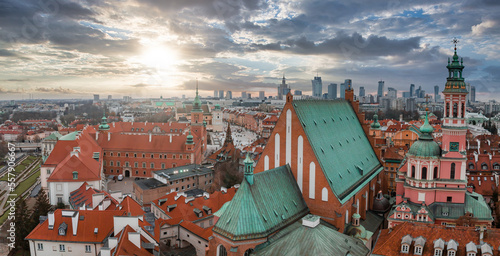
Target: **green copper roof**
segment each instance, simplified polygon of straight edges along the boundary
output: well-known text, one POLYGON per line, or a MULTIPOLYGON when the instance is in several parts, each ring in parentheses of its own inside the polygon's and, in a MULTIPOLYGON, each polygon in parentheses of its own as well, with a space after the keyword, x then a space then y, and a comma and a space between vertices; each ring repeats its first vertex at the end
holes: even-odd
POLYGON ((354 194, 364 186, 376 175, 382 171, 381 165, 370 144, 354 111, 349 103, 344 100, 294 100, 292 104, 295 110, 309 141, 318 160, 321 168, 327 179, 330 187, 341 203, 346 202, 354 194))
POLYGON ((201 100, 199 99, 198 90, 198 83, 197 81, 196 88, 196 95, 193 103, 193 107, 192 112, 202 112, 203 110, 201 108, 201 100))
POLYGON ((378 121, 378 115, 376 114, 372 117, 374 118, 374 122, 371 124, 371 128, 376 129, 380 129, 381 126, 379 122, 378 121))
POLYGON ((452 61, 448 59, 448 63, 447 68, 449 72, 449 75, 447 79, 443 93, 468 93, 462 74, 464 68, 463 63, 463 59, 460 59, 460 62, 456 50, 456 46, 455 49, 452 61))
POLYGON ((224 211, 215 225, 212 231, 234 240, 244 240, 265 237, 286 226, 292 223, 306 214, 309 210, 303 199, 301 192, 293 175, 288 165, 255 174, 254 175, 254 184, 250 185, 244 178, 240 187, 231 201, 224 211))
POLYGON ((104 114, 101 120, 101 124, 99 126, 99 130, 109 130, 110 128, 110 127, 107 123, 107 119, 105 115, 104 114))
POLYGON ((186 144, 194 144, 193 137, 193 136, 189 130, 189 134, 187 135, 186 144))
POLYGON ((472 193, 466 192, 465 199, 465 204, 449 203, 442 203, 436 202, 429 206, 435 218, 446 219, 456 219, 462 216, 467 212, 471 212, 473 215, 473 217, 479 220, 492 220, 491 210, 485 201, 482 195, 476 193, 472 193))
POLYGON ((53 140, 57 140, 63 136, 64 135, 62 135, 58 132, 56 131, 52 133, 48 136, 43 139, 43 141, 53 140))
POLYGON ((256 249, 252 255, 261 256, 288 255, 353 255, 369 255, 369 250, 361 240, 342 234, 331 227, 326 223, 322 222, 313 228, 303 226, 299 220, 288 227, 280 231, 271 237, 268 242, 257 246, 256 249))
POLYGON ((59 140, 66 141, 72 141, 76 139, 76 137, 79 133, 79 131, 75 131, 75 132, 70 133, 59 138, 59 140))
POLYGON ((410 147, 409 154, 420 157, 430 157, 435 158, 439 157, 441 153, 441 149, 437 142, 435 142, 433 138, 432 133, 434 129, 429 123, 427 113, 426 115, 424 124, 420 127, 419 131, 420 131, 419 139, 410 147))

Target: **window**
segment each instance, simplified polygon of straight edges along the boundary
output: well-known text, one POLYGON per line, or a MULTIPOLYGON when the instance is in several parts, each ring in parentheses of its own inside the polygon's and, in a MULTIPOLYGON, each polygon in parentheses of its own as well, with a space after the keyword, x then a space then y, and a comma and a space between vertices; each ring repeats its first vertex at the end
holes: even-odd
POLYGON ((456 118, 458 117, 458 105, 457 103, 453 103, 453 117, 456 118))
POLYGON ((125 162, 125 167, 129 167, 129 162, 125 162))
POLYGON ((453 250, 449 250, 448 252, 448 256, 455 256, 456 254, 457 253, 453 250))
POLYGON ((113 166, 114 165, 113 161, 110 161, 110 166, 113 166))
POLYGON ((437 179, 438 177, 438 167, 434 167, 433 179, 437 179))
POLYGON ((145 154, 143 152, 142 157, 143 158, 145 158, 145 154))
POLYGON ((415 254, 418 255, 422 255, 422 247, 420 246, 416 246, 415 249, 415 254))
POLYGON ((412 166, 411 171, 411 177, 414 178, 415 178, 415 166, 412 166))
POLYGON ((474 169, 474 164, 470 163, 469 165, 469 169, 474 169))
POLYGON ((440 248, 436 248, 434 252, 434 256, 442 256, 442 250, 440 248))
POLYGON ((136 152, 135 154, 134 152, 134 158, 138 157, 137 156, 136 152))
POLYGON ((446 104, 446 111, 445 116, 448 117, 449 117, 450 109, 450 104, 448 101, 446 104))
POLYGON ((483 170, 487 170, 488 168, 487 164, 486 163, 482 163, 481 168, 483 170))
POLYGON ((227 252, 225 247, 222 244, 218 246, 217 252, 217 256, 227 256, 227 252))
POLYGON ((456 167, 455 163, 453 163, 451 164, 450 179, 455 179, 455 165, 456 167))
POLYGON ((251 249, 249 249, 245 251, 244 256, 250 256, 253 252, 255 250, 251 249))
POLYGON ((43 244, 41 243, 37 243, 37 250, 42 251, 43 251, 43 244))
POLYGON ((138 171, 135 171, 135 174, 138 174, 138 171))
POLYGON ((134 165, 135 168, 138 168, 138 162, 135 162, 134 165))
POLYGON ((90 253, 91 251, 91 245, 85 245, 85 251, 86 253, 90 253))
POLYGON ((328 201, 328 191, 326 187, 325 186, 322 190, 322 201, 328 201))
POLYGON ((151 168, 154 168, 154 163, 152 163, 150 164, 151 168))
POLYGON ((110 156, 113 156, 113 152, 110 152, 110 156))
POLYGON ((74 180, 78 179, 78 173, 79 172, 75 171, 72 173, 73 177, 74 180))
POLYGON ((144 161, 142 164, 143 169, 144 168, 146 168, 146 163, 144 161))
POLYGON ((116 164, 117 167, 121 166, 120 165, 120 161, 117 161, 116 164))
POLYGON ((174 153, 172 156, 173 159, 176 159, 176 155, 174 153))
POLYGON ((154 154, 151 154, 151 158, 153 159, 154 158, 154 154))
POLYGON ((125 155, 128 159, 129 155, 127 152, 125 155))
POLYGON ((51 172, 51 170, 49 169, 47 169, 47 174, 50 174, 51 172))
POLYGON ((408 253, 409 249, 409 246, 407 244, 403 244, 402 247, 401 252, 404 253, 408 253))
POLYGON ((447 197, 447 202, 450 203, 452 202, 452 197, 447 197))
POLYGON ((165 169, 165 163, 162 163, 161 166, 162 169, 165 169))
POLYGON ((422 177, 421 178, 425 180, 426 178, 427 180, 427 167, 423 167, 422 170, 422 177))
POLYGON ((120 157, 121 155, 121 153, 117 153, 117 156, 120 157))
POLYGON ((64 244, 60 244, 59 246, 59 250, 62 252, 66 251, 65 250, 65 245, 64 244))
POLYGON ((476 253, 472 252, 471 252, 466 255, 468 256, 476 256, 476 253))

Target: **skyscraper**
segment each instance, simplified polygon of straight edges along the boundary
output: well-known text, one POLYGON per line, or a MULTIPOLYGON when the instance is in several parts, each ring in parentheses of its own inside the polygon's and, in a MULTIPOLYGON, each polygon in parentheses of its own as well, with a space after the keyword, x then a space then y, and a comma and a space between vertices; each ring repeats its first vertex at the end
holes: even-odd
POLYGON ((302 91, 300 90, 295 90, 294 93, 294 95, 298 96, 302 95, 302 91))
POLYGON ((365 88, 364 87, 360 87, 359 90, 359 97, 364 97, 365 95, 365 88))
POLYGON ((379 99, 384 96, 384 83, 386 82, 382 81, 379 81, 378 84, 377 99, 378 97, 377 101, 380 102, 380 100, 379 99))
POLYGON ((247 93, 245 92, 241 92, 241 98, 243 99, 247 99, 247 93))
POLYGON ((471 86, 470 89, 470 100, 471 102, 475 102, 476 94, 476 90, 475 86, 471 86))
POLYGON ((321 77, 315 75, 314 80, 310 80, 312 81, 312 96, 315 97, 321 98, 322 96, 322 82, 321 77))
POLYGON ((226 94, 226 98, 228 99, 232 99, 232 91, 227 91, 226 94))
POLYGON ((100 95, 98 94, 94 94, 93 97, 94 97, 94 101, 99 101, 100 97, 100 95))
POLYGON ((282 82, 278 87, 278 99, 283 100, 283 98, 290 90, 290 89, 286 83, 286 79, 284 75, 283 74, 282 82), (288 90, 285 93, 285 91, 287 88, 288 90))
POLYGON ((344 99, 345 97, 345 90, 347 86, 346 86, 345 82, 343 83, 341 83, 340 88, 340 98, 344 99))
POLYGON ((214 98, 217 98, 218 95, 218 91, 216 90, 214 90, 214 98))
POLYGON ((392 87, 388 87, 388 92, 387 96, 390 98, 397 98, 397 91, 396 89, 392 87))
POLYGON ((438 102, 439 96, 439 87, 440 86, 436 85, 434 87, 434 101, 437 102, 438 102))
POLYGON ((328 85, 328 99, 336 99, 337 97, 337 84, 333 83, 332 83, 328 85))
POLYGON ((264 100, 265 96, 265 91, 259 91, 259 100, 264 100))
POLYGON ((219 90, 219 98, 222 99, 224 98, 224 90, 219 90))
POLYGON ((410 97, 416 96, 415 95, 415 86, 416 85, 412 84, 410 86, 410 97))

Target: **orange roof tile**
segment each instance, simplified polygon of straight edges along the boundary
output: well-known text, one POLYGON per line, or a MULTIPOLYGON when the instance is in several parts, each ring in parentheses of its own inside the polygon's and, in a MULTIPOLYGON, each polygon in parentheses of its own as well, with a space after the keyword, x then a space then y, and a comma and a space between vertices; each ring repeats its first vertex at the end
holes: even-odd
MULTIPOLYGON (((113 255, 154 255, 151 253, 143 247, 140 248, 130 241, 129 238, 128 233, 130 232, 135 233, 136 231, 128 225, 119 232, 119 233, 114 236, 119 238, 117 246, 113 249, 113 255)), ((141 235, 140 237, 141 243, 148 243, 150 242, 141 235)))

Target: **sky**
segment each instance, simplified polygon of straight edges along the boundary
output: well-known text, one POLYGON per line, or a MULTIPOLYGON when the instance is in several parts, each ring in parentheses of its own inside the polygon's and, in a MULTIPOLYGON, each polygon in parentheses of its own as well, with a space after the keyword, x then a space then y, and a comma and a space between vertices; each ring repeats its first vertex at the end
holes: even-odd
POLYGON ((151 97, 193 96, 197 78, 201 96, 213 96, 213 90, 231 90, 236 97, 242 90, 258 96, 258 91, 265 91, 267 95, 276 95, 278 85, 284 74, 292 90, 298 89, 307 94, 311 94, 311 80, 318 74, 322 79, 324 93, 330 83, 340 84, 346 79, 352 79, 356 95, 362 85, 368 93, 375 93, 379 79, 385 81, 385 87, 397 88, 398 92, 407 91, 412 83, 432 94, 434 85, 443 89, 447 75, 447 60, 453 53, 452 38, 459 38, 458 55, 464 59, 464 75, 467 82, 476 87, 476 98, 481 100, 500 99, 500 0, 394 0, 306 1, 284 0, 86 0, 79 1, 59 0, 1 0, 0 5, 0 100, 35 98, 92 98, 92 94, 101 94, 100 98, 130 96, 134 98, 151 97))

